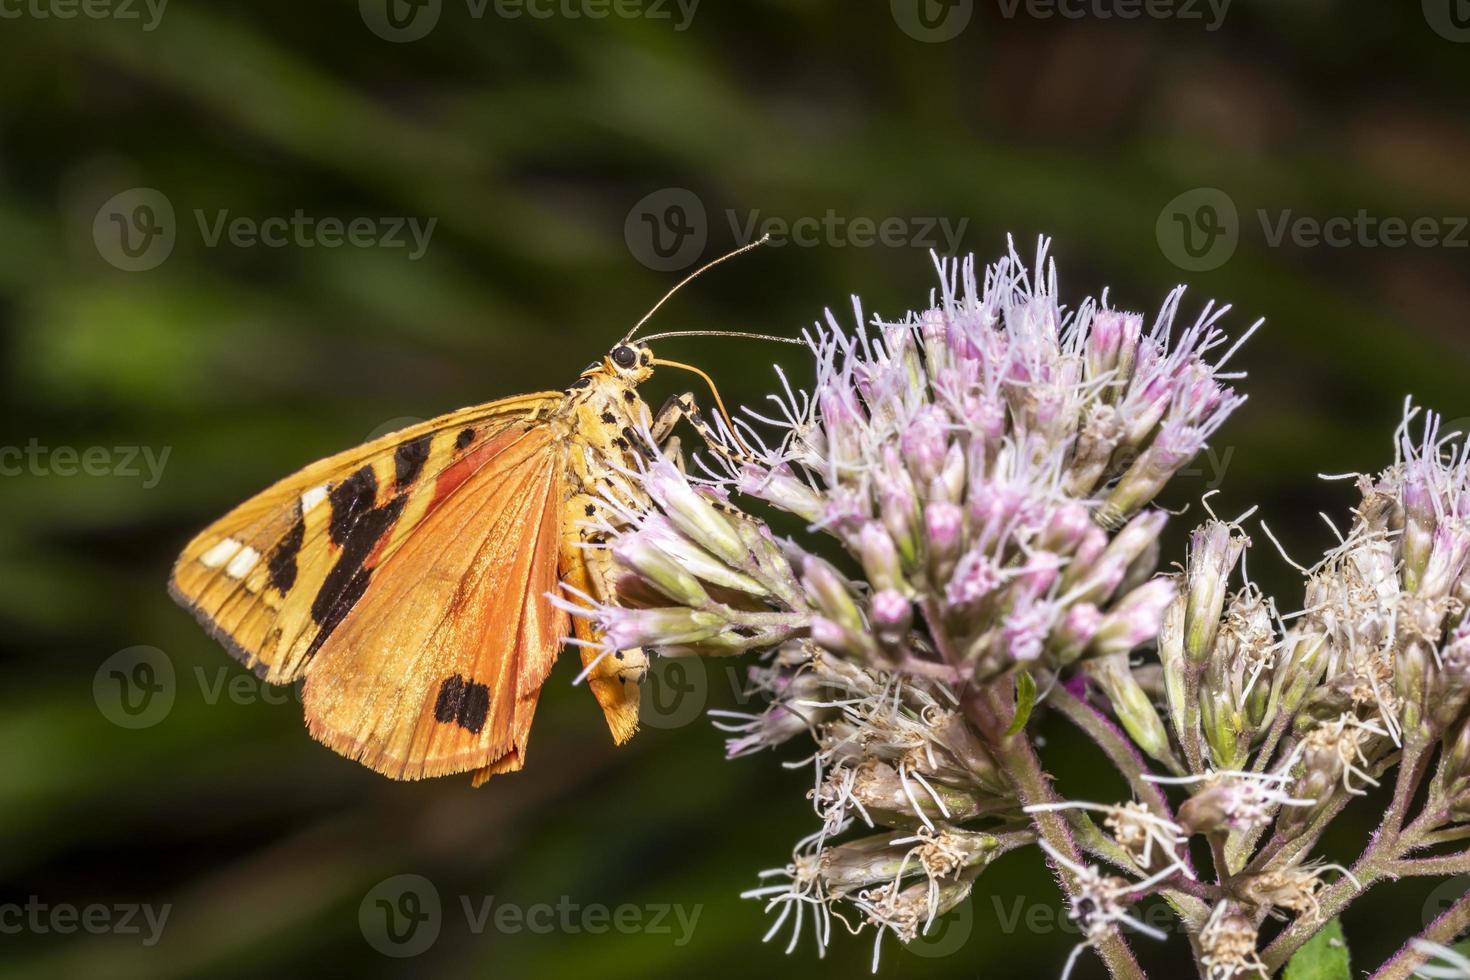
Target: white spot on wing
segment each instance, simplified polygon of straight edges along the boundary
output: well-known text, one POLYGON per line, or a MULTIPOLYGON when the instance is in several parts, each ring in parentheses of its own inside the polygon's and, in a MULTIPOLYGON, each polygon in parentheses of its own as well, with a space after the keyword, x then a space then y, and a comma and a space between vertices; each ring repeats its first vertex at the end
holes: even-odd
POLYGON ((205 552, 199 559, 202 564, 209 568, 219 568, 232 558, 242 547, 242 543, 232 538, 225 538, 205 552))
POLYGON ((227 575, 236 579, 242 579, 255 565, 261 556, 254 548, 246 546, 231 559, 225 570, 227 575))
POLYGON ((301 497, 302 514, 309 512, 325 500, 327 496, 327 488, 324 484, 312 488, 303 493, 301 497))

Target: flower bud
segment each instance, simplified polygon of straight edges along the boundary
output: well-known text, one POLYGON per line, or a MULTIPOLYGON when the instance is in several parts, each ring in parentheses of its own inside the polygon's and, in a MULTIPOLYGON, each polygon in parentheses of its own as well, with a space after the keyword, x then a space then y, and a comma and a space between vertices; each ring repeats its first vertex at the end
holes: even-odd
POLYGON ((957 505, 942 501, 937 501, 929 504, 924 511, 925 528, 931 575, 935 581, 943 581, 948 578, 962 547, 964 534, 964 519, 962 509, 957 505))
POLYGON ((648 645, 664 646, 696 643, 713 637, 727 627, 726 621, 718 614, 679 607, 648 608, 608 607, 604 611, 605 620, 602 624, 606 643, 613 649, 625 650, 648 645))
POLYGON ((961 499, 965 487, 967 463, 965 453, 959 442, 955 442, 950 445, 941 471, 930 482, 930 499, 940 499, 956 502, 961 499))
POLYGON ((897 646, 905 640, 912 623, 912 603, 904 595, 893 589, 883 589, 873 594, 871 602, 871 620, 880 641, 886 646, 897 646))
POLYGON ((1171 756, 1167 733, 1147 693, 1133 676, 1125 653, 1087 660, 1083 668, 1107 696, 1120 722, 1138 747, 1148 755, 1161 761, 1171 756))
POLYGON ((738 568, 743 567, 746 550, 727 519, 717 511, 708 499, 694 489, 668 459, 661 458, 650 466, 643 482, 650 495, 668 517, 672 524, 702 547, 738 568))
POLYGON ((901 451, 916 485, 925 486, 939 474, 946 461, 950 420, 948 414, 941 408, 935 405, 928 405, 915 412, 900 436, 901 451))
POLYGON ((887 884, 898 878, 930 873, 932 864, 935 878, 952 878, 961 870, 986 866, 996 852, 999 842, 993 835, 945 826, 929 841, 915 846, 906 832, 887 833, 858 839, 824 849, 820 859, 820 873, 830 892, 835 895, 847 895, 877 884, 887 884))
POLYGON ((1430 559, 1437 522, 1435 495, 1430 486, 1423 466, 1411 464, 1401 491, 1405 519, 1400 542, 1402 561, 1401 574, 1405 591, 1412 592, 1418 591, 1430 559))
POLYGON ((952 606, 964 606, 979 602, 991 594, 1004 583, 990 556, 978 546, 965 553, 955 566, 945 590, 946 601, 952 606))
POLYGON ((735 484, 736 489, 741 493, 760 499, 808 521, 816 521, 823 511, 823 499, 813 488, 793 474, 789 465, 783 464, 777 467, 769 469, 748 465, 743 467, 735 484))
POLYGON ((985 800, 979 792, 930 781, 927 789, 911 776, 903 775, 894 767, 885 763, 869 761, 860 767, 852 787, 852 798, 878 824, 895 828, 915 827, 938 820, 960 823, 973 819, 983 813, 985 800))
POLYGON ((664 553, 685 570, 704 582, 763 597, 769 594, 769 590, 759 581, 713 555, 686 536, 661 514, 653 513, 644 516, 635 534, 647 540, 651 545, 664 553))
POLYGON ((1086 354, 1087 375, 1089 380, 1098 380, 1110 374, 1114 376, 1113 382, 1103 389, 1103 401, 1114 402, 1125 387, 1133 369, 1136 350, 1142 332, 1143 320, 1142 315, 1105 309, 1094 313, 1087 335, 1086 354))
POLYGON ((1094 529, 1088 509, 1085 505, 1075 502, 1065 502, 1052 509, 1038 542, 1038 547, 1062 557, 1073 554, 1081 543, 1088 531, 1094 529))
POLYGON ((1470 818, 1470 721, 1463 722, 1446 737, 1441 769, 1443 776, 1443 792, 1445 799, 1451 801, 1453 815, 1462 820, 1470 818))
POLYGON ((1203 665, 1213 649, 1225 603, 1228 579, 1247 542, 1243 536, 1234 535, 1228 525, 1218 521, 1210 521, 1195 530, 1192 535, 1185 580, 1188 599, 1185 614, 1184 650, 1188 662, 1196 667, 1203 665))
POLYGON ((813 604, 823 615, 845 629, 856 632, 862 630, 864 626, 862 615, 849 588, 832 566, 823 560, 814 556, 807 556, 804 567, 803 585, 813 604))
POLYGON ((917 558, 919 547, 917 527, 919 520, 919 504, 912 484, 906 472, 900 470, 897 451, 890 445, 884 447, 883 455, 884 463, 881 473, 876 479, 878 494, 880 519, 888 531, 906 568, 912 567, 917 558))
POLYGON ((1069 589, 1076 584, 1080 601, 1103 604, 1115 593, 1132 563, 1148 550, 1166 523, 1168 515, 1159 510, 1138 515, 1117 533, 1101 555, 1081 574, 1077 573, 1078 566, 1074 564, 1068 571, 1062 587, 1069 589))
POLYGON ((671 600, 686 606, 702 607, 710 600, 708 595, 695 576, 679 565, 642 535, 632 534, 620 537, 613 546, 613 554, 619 563, 635 571, 642 580, 671 600))
POLYGON ((1090 603, 1080 603, 1069 608, 1052 635, 1052 644, 1059 664, 1066 665, 1076 660, 1091 643, 1103 623, 1103 613, 1090 603))
POLYGON ((890 535, 881 522, 871 521, 864 525, 858 534, 857 548, 866 578, 875 589, 907 589, 907 584, 902 573, 897 549, 890 535))
POLYGON ((1155 639, 1160 632, 1165 611, 1175 600, 1177 593, 1176 583, 1171 578, 1157 578, 1128 593, 1102 621, 1092 643, 1093 651, 1102 656, 1124 653, 1155 639))

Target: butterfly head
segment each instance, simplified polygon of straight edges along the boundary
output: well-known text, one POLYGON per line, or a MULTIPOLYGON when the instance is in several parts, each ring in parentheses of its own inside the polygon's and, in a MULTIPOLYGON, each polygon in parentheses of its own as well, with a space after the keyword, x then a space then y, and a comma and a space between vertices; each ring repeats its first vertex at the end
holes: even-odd
POLYGON ((636 386, 647 380, 653 374, 654 356, 649 346, 644 343, 620 343, 606 354, 601 363, 592 365, 583 375, 598 375, 615 378, 629 385, 636 386))

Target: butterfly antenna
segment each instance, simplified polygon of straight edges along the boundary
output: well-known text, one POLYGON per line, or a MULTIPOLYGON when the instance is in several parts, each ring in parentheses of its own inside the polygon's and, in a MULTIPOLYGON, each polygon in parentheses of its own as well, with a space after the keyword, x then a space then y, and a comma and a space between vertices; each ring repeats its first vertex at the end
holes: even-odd
POLYGON ((674 295, 683 287, 711 268, 754 249, 768 242, 770 237, 768 233, 757 240, 715 259, 692 272, 665 294, 642 319, 637 322, 620 342, 625 344, 630 341, 639 329, 674 295))
POLYGON ((712 378, 698 367, 680 362, 657 358, 653 358, 652 365, 667 366, 691 372, 701 377, 706 383, 713 396, 718 412, 725 422, 732 437, 741 450, 747 455, 751 456, 755 455, 739 436, 733 420, 728 411, 712 378))
POLYGON ((806 342, 799 338, 794 338, 740 331, 672 331, 645 337, 643 341, 648 342, 677 337, 734 337, 806 346, 806 342))

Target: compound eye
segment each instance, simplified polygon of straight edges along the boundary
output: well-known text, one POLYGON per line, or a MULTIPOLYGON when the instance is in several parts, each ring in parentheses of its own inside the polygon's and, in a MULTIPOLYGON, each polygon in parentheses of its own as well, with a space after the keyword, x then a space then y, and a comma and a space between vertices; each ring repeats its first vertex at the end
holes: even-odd
POLYGON ((636 352, 631 347, 625 346, 619 346, 612 351, 611 356, 615 364, 619 367, 625 369, 631 368, 635 365, 637 358, 636 352))

